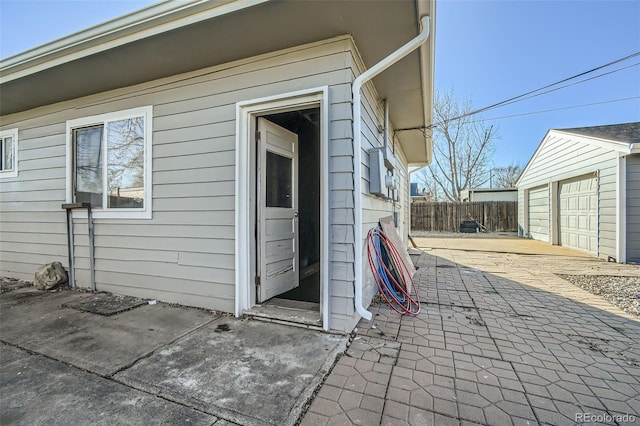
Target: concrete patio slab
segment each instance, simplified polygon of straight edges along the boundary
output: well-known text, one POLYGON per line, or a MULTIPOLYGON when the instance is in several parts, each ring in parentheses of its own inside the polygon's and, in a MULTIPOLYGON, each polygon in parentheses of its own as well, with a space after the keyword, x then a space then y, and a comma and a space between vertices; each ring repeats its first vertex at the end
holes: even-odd
POLYGON ((2 394, 0 401, 0 424, 5 425, 69 424, 86 425, 143 424, 180 425, 214 425, 219 419, 210 415, 131 388, 113 381, 45 357, 25 352, 12 362, 4 363, 5 354, 15 352, 15 348, 2 347, 3 364, 0 373, 0 387, 2 394))
POLYGON ((295 423, 308 399, 330 369, 338 353, 344 350, 346 337, 277 324, 227 318, 221 318, 178 340, 116 375, 115 379, 131 386, 220 416, 243 425, 283 425, 295 423))
MULTIPOLYGON (((238 319, 203 310, 157 303, 106 316, 68 308, 88 301, 86 293, 66 290, 49 292, 28 288, 16 288, 0 295, 0 424, 206 424, 281 425, 294 424, 346 345, 349 337, 273 323, 238 319)), ((101 295, 101 300, 113 296, 101 295)))
POLYGON ((148 305, 107 317, 64 307, 66 303, 85 299, 87 295, 73 291, 45 292, 31 287, 4 293, 0 298, 0 338, 5 342, 102 375, 111 375, 164 345, 215 319, 216 315, 206 311, 162 304, 148 305))

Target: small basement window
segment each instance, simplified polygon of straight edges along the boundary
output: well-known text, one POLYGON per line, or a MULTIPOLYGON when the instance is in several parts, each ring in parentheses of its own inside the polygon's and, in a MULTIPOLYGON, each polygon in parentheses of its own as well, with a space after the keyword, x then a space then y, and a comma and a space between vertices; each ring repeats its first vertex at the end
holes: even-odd
POLYGON ((18 129, 11 129, 4 131, 0 131, 0 178, 11 177, 16 177, 18 172, 17 167, 17 151, 18 129))
POLYGON ((67 163, 67 201, 76 203, 89 202, 95 212, 94 217, 131 218, 151 218, 151 139, 152 107, 145 107, 97 116, 83 118, 67 122, 67 152, 69 157, 67 163))

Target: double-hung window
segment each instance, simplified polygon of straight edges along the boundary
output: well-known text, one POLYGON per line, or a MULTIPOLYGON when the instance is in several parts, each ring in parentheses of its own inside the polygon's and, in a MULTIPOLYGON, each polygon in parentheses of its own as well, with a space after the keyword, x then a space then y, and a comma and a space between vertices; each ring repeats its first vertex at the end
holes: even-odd
POLYGON ((11 130, 0 131, 0 178, 9 177, 16 177, 18 172, 17 167, 18 166, 17 159, 17 155, 18 129, 9 129, 11 130))
POLYGON ((96 217, 127 218, 151 218, 151 163, 152 107, 144 107, 129 110, 67 121, 67 201, 72 202, 89 202, 96 217))

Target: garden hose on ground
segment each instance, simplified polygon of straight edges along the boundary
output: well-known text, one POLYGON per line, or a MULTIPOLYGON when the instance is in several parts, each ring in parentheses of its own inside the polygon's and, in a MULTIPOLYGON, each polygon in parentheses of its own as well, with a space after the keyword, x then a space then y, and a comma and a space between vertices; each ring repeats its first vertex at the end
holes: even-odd
POLYGON ((401 314, 417 315, 421 310, 418 294, 407 266, 402 259, 399 252, 384 233, 380 227, 374 227, 367 234, 367 253, 370 267, 380 293, 390 307, 395 311, 401 314))

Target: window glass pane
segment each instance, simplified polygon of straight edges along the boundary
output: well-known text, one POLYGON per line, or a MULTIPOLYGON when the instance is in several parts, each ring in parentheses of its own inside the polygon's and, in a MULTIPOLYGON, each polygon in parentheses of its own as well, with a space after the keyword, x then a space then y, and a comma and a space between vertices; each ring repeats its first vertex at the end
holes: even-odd
POLYGON ((292 159, 267 151, 266 156, 266 207, 279 207, 288 208, 292 207, 292 159))
POLYGON ((103 188, 102 178, 103 174, 102 170, 103 166, 102 154, 103 126, 98 126, 78 129, 74 130, 75 158, 75 202, 90 202, 93 208, 102 208, 102 203, 103 188))
POLYGON ((107 169, 108 207, 115 208, 144 208, 144 117, 138 117, 108 123, 107 138, 107 144, 108 162, 107 169))
POLYGON ((8 137, 4 139, 4 166, 1 170, 13 170, 14 166, 13 137, 8 137))

